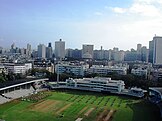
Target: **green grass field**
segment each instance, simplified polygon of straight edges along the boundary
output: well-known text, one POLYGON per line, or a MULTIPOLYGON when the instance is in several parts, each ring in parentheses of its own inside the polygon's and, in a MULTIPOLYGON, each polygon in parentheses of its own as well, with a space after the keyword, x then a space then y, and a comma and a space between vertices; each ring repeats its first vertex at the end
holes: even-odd
POLYGON ((88 92, 74 91, 56 91, 52 92, 47 92, 52 94, 44 99, 37 102, 32 102, 17 100, 1 105, 0 106, 0 119, 3 119, 7 121, 74 121, 78 118, 83 118, 82 121, 104 121, 102 120, 109 121, 159 121, 159 112, 158 108, 154 105, 148 102, 143 100, 135 99, 129 97, 119 96, 106 95, 99 93, 88 92))

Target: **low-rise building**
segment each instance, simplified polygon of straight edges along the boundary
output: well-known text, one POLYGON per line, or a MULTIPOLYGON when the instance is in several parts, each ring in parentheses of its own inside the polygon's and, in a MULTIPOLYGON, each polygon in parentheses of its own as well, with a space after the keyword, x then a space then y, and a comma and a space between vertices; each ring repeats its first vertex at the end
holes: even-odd
POLYGON ((80 88, 86 90, 95 91, 99 91, 99 92, 103 91, 115 93, 120 93, 123 89, 124 91, 125 86, 124 81, 120 80, 111 80, 111 78, 106 78, 94 77, 96 78, 91 78, 75 79, 71 79, 71 78, 66 80, 66 86, 69 87, 80 88))
POLYGON ((25 64, 9 63, 5 63, 3 64, 8 70, 8 72, 11 72, 15 74, 25 74, 26 71, 25 64))
POLYGON ((72 89, 76 90, 91 91, 97 92, 110 93, 125 95, 141 98, 144 97, 144 96, 147 91, 143 90, 144 89, 133 87, 135 88, 127 89, 126 90, 125 85, 124 81, 120 80, 111 80, 111 78, 101 77, 96 77, 94 78, 86 78, 74 79, 72 78, 66 79, 66 82, 52 82, 50 86, 50 89, 72 89))
POLYGON ((126 75, 127 73, 127 68, 125 67, 111 66, 96 65, 94 65, 90 67, 88 71, 90 74, 94 73, 102 75, 106 75, 112 73, 116 73, 122 75, 126 75))
POLYGON ((67 63, 59 63, 61 64, 57 64, 55 67, 55 72, 60 74, 65 73, 66 73, 78 76, 84 76, 85 72, 89 67, 89 65, 87 64, 81 64, 67 63))
POLYGON ((147 69, 139 68, 135 69, 133 69, 132 68, 131 73, 138 76, 142 76, 147 77, 147 71, 148 73, 147 69))
POLYGON ((31 69, 32 69, 32 63, 25 63, 25 67, 26 71, 27 71, 31 69))
POLYGON ((159 69, 152 69, 151 73, 150 77, 151 75, 151 80, 155 81, 159 81, 162 80, 162 68, 157 68, 159 69))
POLYGON ((9 73, 20 74, 24 74, 30 69, 32 69, 32 63, 3 63, 3 66, 7 69, 9 73))
POLYGON ((46 70, 52 73, 54 73, 54 64, 50 62, 35 62, 37 63, 34 62, 33 68, 41 70, 42 69, 46 70))

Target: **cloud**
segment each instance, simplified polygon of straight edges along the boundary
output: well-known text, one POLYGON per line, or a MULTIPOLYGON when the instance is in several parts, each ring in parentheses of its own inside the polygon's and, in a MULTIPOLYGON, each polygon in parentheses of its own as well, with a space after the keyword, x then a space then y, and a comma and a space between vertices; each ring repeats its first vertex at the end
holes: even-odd
POLYGON ((139 3, 150 4, 155 3, 162 4, 162 0, 134 0, 134 2, 139 3))
POLYGON ((162 15, 160 14, 160 10, 155 6, 154 5, 142 4, 136 3, 132 5, 128 10, 128 12, 132 13, 133 15, 133 13, 143 16, 154 17, 162 15))
MULTIPOLYGON (((110 23, 112 24, 113 22, 113 26, 106 26, 106 24, 105 22, 103 26, 109 27, 111 31, 112 30, 115 29, 115 31, 114 31, 109 35, 112 40, 118 40, 118 42, 122 44, 119 45, 119 47, 123 46, 123 47, 127 48, 126 45, 124 46, 125 43, 129 43, 130 48, 132 46, 136 46, 137 43, 140 43, 144 45, 148 46, 150 39, 151 41, 153 37, 156 33, 158 36, 162 36, 162 0, 133 0, 133 2, 126 7, 117 6, 113 7, 107 6, 105 8, 110 10, 112 11, 114 15, 118 15, 116 16, 112 16, 114 17, 113 19, 114 21, 110 23), (113 36, 111 36, 116 34, 118 36, 114 37, 113 36), (116 26, 116 28, 113 27, 116 26)), ((117 42, 116 45, 118 44, 117 42)))
POLYGON ((128 10, 127 9, 118 7, 115 7, 111 9, 116 13, 124 13, 128 10))
POLYGON ((126 13, 131 14, 133 14, 145 17, 157 17, 162 16, 162 8, 161 10, 162 4, 162 0, 134 0, 134 1, 130 6, 126 8, 118 7, 113 7, 112 10, 114 13, 122 14, 126 13))
POLYGON ((95 12, 94 15, 101 16, 104 14, 101 12, 95 12))

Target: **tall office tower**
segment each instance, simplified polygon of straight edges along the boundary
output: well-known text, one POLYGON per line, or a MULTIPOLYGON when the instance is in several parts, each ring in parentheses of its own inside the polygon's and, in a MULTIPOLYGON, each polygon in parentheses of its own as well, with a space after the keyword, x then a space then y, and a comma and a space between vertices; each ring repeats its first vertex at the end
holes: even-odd
POLYGON ((93 57, 93 45, 83 45, 82 48, 82 58, 85 59, 92 59, 93 57))
POLYGON ((141 61, 141 52, 142 44, 137 44, 137 60, 140 61, 141 61))
POLYGON ((39 44, 38 47, 38 57, 41 58, 46 58, 46 46, 43 44, 39 44))
POLYGON ((52 50, 52 44, 50 43, 49 43, 47 48, 46 46, 46 57, 47 59, 51 59, 52 57, 52 53, 53 55, 52 50))
POLYGON ((162 37, 158 36, 154 36, 156 37, 153 37, 153 63, 156 64, 161 65, 162 63, 162 37))
POLYGON ((16 50, 14 49, 16 49, 15 44, 14 42, 11 46, 10 53, 15 53, 16 50))
POLYGON ((154 45, 153 41, 149 41, 149 57, 148 61, 151 63, 153 63, 153 57, 154 45))
POLYGON ((145 46, 144 45, 141 49, 141 61, 148 62, 148 52, 149 54, 147 47, 145 46))
POLYGON ((48 47, 52 47, 52 44, 50 43, 48 43, 48 47))
POLYGON ((137 44, 137 52, 140 53, 141 52, 142 44, 137 44))
POLYGON ((3 52, 3 48, 1 46, 0 48, 0 54, 4 53, 3 52))
POLYGON ((31 45, 29 44, 27 44, 26 55, 29 57, 31 57, 31 53, 32 53, 31 49, 31 45))
POLYGON ((58 59, 64 59, 65 57, 65 41, 61 41, 63 40, 61 38, 60 40, 55 42, 55 57, 58 59))

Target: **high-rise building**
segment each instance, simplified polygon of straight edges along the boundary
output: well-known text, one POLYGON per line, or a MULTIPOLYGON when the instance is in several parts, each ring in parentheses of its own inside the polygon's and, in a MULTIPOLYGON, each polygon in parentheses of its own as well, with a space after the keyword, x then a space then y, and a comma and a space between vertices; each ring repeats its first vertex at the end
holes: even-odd
POLYGON ((162 37, 156 36, 154 37, 153 38, 153 63, 156 64, 162 64, 162 37))
POLYGON ((46 46, 46 57, 47 59, 51 59, 52 57, 52 53, 53 55, 52 50, 52 44, 50 43, 49 43, 47 48, 46 46))
POLYGON ((76 59, 78 58, 78 59, 82 58, 82 50, 77 49, 73 50, 73 52, 72 57, 76 59))
POLYGON ((20 50, 20 54, 23 55, 25 55, 26 51, 26 49, 25 48, 21 48, 20 50))
POLYGON ((144 45, 141 49, 141 61, 148 62, 148 52, 149 54, 147 47, 145 46, 144 45))
POLYGON ((154 46, 153 41, 149 41, 149 57, 148 61, 151 63, 153 63, 153 56, 154 46))
POLYGON ((67 49, 66 48, 66 52, 65 56, 69 58, 73 58, 73 49, 69 49, 71 48, 67 49))
POLYGON ((133 61, 137 60, 137 52, 133 49, 130 50, 132 51, 126 51, 125 54, 125 59, 123 60, 128 61, 133 61))
POLYGON ((14 42, 11 46, 10 53, 16 53, 16 51, 15 48, 16 50, 15 44, 14 42))
POLYGON ((93 57, 93 45, 83 45, 82 48, 82 58, 87 59, 92 59, 93 57))
POLYGON ((125 55, 124 51, 118 51, 114 53, 114 61, 124 61, 124 55, 125 55))
POLYGON ((111 50, 104 50, 104 59, 107 60, 111 60, 111 50))
POLYGON ((0 54, 4 53, 3 52, 3 48, 1 46, 0 48, 0 54))
POLYGON ((102 47, 102 45, 100 50, 94 50, 93 53, 93 59, 99 60, 103 60, 104 58, 104 51, 102 47))
POLYGON ((48 43, 48 47, 52 47, 52 44, 50 43, 48 43))
POLYGON ((31 49, 31 45, 29 44, 27 44, 26 55, 30 57, 32 52, 31 49))
POLYGON ((65 57, 65 41, 61 41, 63 40, 61 38, 60 40, 55 42, 55 57, 58 59, 64 59, 65 57))
POLYGON ((137 44, 137 53, 141 53, 142 44, 137 44))
POLYGON ((39 44, 38 47, 38 57, 41 58, 46 58, 46 46, 43 44, 39 44))
POLYGON ((141 52, 142 44, 137 44, 137 60, 140 61, 141 61, 141 52))

